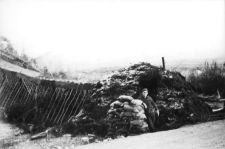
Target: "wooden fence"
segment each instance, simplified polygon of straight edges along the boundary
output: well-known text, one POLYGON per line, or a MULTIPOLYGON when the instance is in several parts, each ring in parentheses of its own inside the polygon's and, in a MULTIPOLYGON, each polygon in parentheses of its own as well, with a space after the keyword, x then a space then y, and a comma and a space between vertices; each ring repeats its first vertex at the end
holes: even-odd
POLYGON ((57 82, 56 81, 42 80, 35 78, 28 77, 24 75, 14 72, 8 71, 0 68, 0 108, 4 110, 8 109, 16 105, 23 105, 31 108, 20 117, 28 117, 30 113, 36 111, 34 117, 41 122, 44 122, 53 125, 59 125, 68 120, 72 116, 78 113, 83 106, 86 100, 90 98, 91 93, 93 85, 91 84, 57 82))

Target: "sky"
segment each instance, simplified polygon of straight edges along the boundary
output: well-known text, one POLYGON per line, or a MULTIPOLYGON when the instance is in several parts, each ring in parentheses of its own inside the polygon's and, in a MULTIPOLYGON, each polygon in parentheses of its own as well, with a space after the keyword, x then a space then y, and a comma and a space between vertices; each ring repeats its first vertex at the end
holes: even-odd
POLYGON ((13 45, 20 53, 24 52, 29 56, 38 59, 41 64, 47 66, 51 69, 87 69, 103 67, 119 66, 144 61, 157 64, 161 62, 161 57, 164 56, 167 62, 188 59, 204 59, 225 58, 225 45, 224 47, 225 36, 224 23, 225 19, 224 0, 140 0, 79 0, 4 0, 0 0, 0 35, 9 39, 13 45))

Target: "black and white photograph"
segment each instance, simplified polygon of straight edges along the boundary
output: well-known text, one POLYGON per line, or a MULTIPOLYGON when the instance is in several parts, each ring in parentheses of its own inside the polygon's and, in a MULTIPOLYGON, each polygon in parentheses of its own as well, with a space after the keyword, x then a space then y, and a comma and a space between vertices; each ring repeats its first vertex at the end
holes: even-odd
POLYGON ((225 10, 225 0, 219 0, 0 0, 0 149, 7 149, 159 149, 225 149, 225 10))

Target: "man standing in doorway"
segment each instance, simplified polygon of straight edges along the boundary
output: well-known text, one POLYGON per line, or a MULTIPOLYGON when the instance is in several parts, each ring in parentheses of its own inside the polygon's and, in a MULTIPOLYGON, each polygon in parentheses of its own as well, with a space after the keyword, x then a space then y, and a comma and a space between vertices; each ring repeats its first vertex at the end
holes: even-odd
POLYGON ((157 106, 153 99, 149 96, 148 95, 148 90, 149 89, 146 88, 142 89, 142 91, 140 97, 138 99, 142 100, 147 106, 147 109, 145 109, 145 113, 147 118, 147 122, 149 126, 150 131, 154 132, 155 130, 155 125, 156 115, 159 116, 159 111, 157 106))

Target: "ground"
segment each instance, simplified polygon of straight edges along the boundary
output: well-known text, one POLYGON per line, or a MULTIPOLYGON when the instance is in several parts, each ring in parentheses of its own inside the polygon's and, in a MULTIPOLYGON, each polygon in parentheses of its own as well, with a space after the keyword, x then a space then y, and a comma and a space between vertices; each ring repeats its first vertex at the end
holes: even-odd
POLYGON ((81 146, 80 145, 79 149, 90 149, 88 148, 95 149, 126 149, 124 148, 135 149, 139 148, 143 149, 147 149, 151 148, 156 149, 208 149, 224 149, 225 147, 225 130, 224 128, 225 124, 225 120, 219 120, 221 121, 217 121, 204 123, 193 125, 185 126, 181 128, 174 130, 165 131, 153 133, 145 134, 137 136, 133 136, 126 138, 119 139, 108 142, 97 143, 81 146))
POLYGON ((13 131, 15 127, 15 126, 12 125, 4 122, 2 121, 0 121, 0 140, 5 139, 3 138, 7 138, 13 135, 14 133, 14 131, 13 131))
MULTIPOLYGON (((109 141, 106 140, 102 142, 97 143, 93 143, 85 145, 80 141, 81 137, 77 138, 64 137, 51 139, 49 140, 43 139, 35 141, 29 141, 28 137, 23 137, 24 141, 23 141, 12 146, 6 147, 12 149, 30 149, 28 148, 37 149, 54 149, 52 148, 61 149, 70 149, 74 148, 83 149, 115 149, 125 149, 123 148, 136 149, 138 148, 143 149, 147 149, 151 148, 158 149, 176 149, 180 148, 185 149, 225 149, 225 130, 224 128, 225 124, 225 120, 220 120, 218 121, 209 122, 205 123, 201 123, 193 125, 184 126, 178 129, 145 134, 134 136, 130 136, 126 138, 121 138, 109 141)), ((1 121, 0 124, 0 141, 2 144, 4 138, 10 138, 10 136, 16 139, 16 137, 13 137, 14 131, 16 128, 15 126, 5 123, 1 121)))

